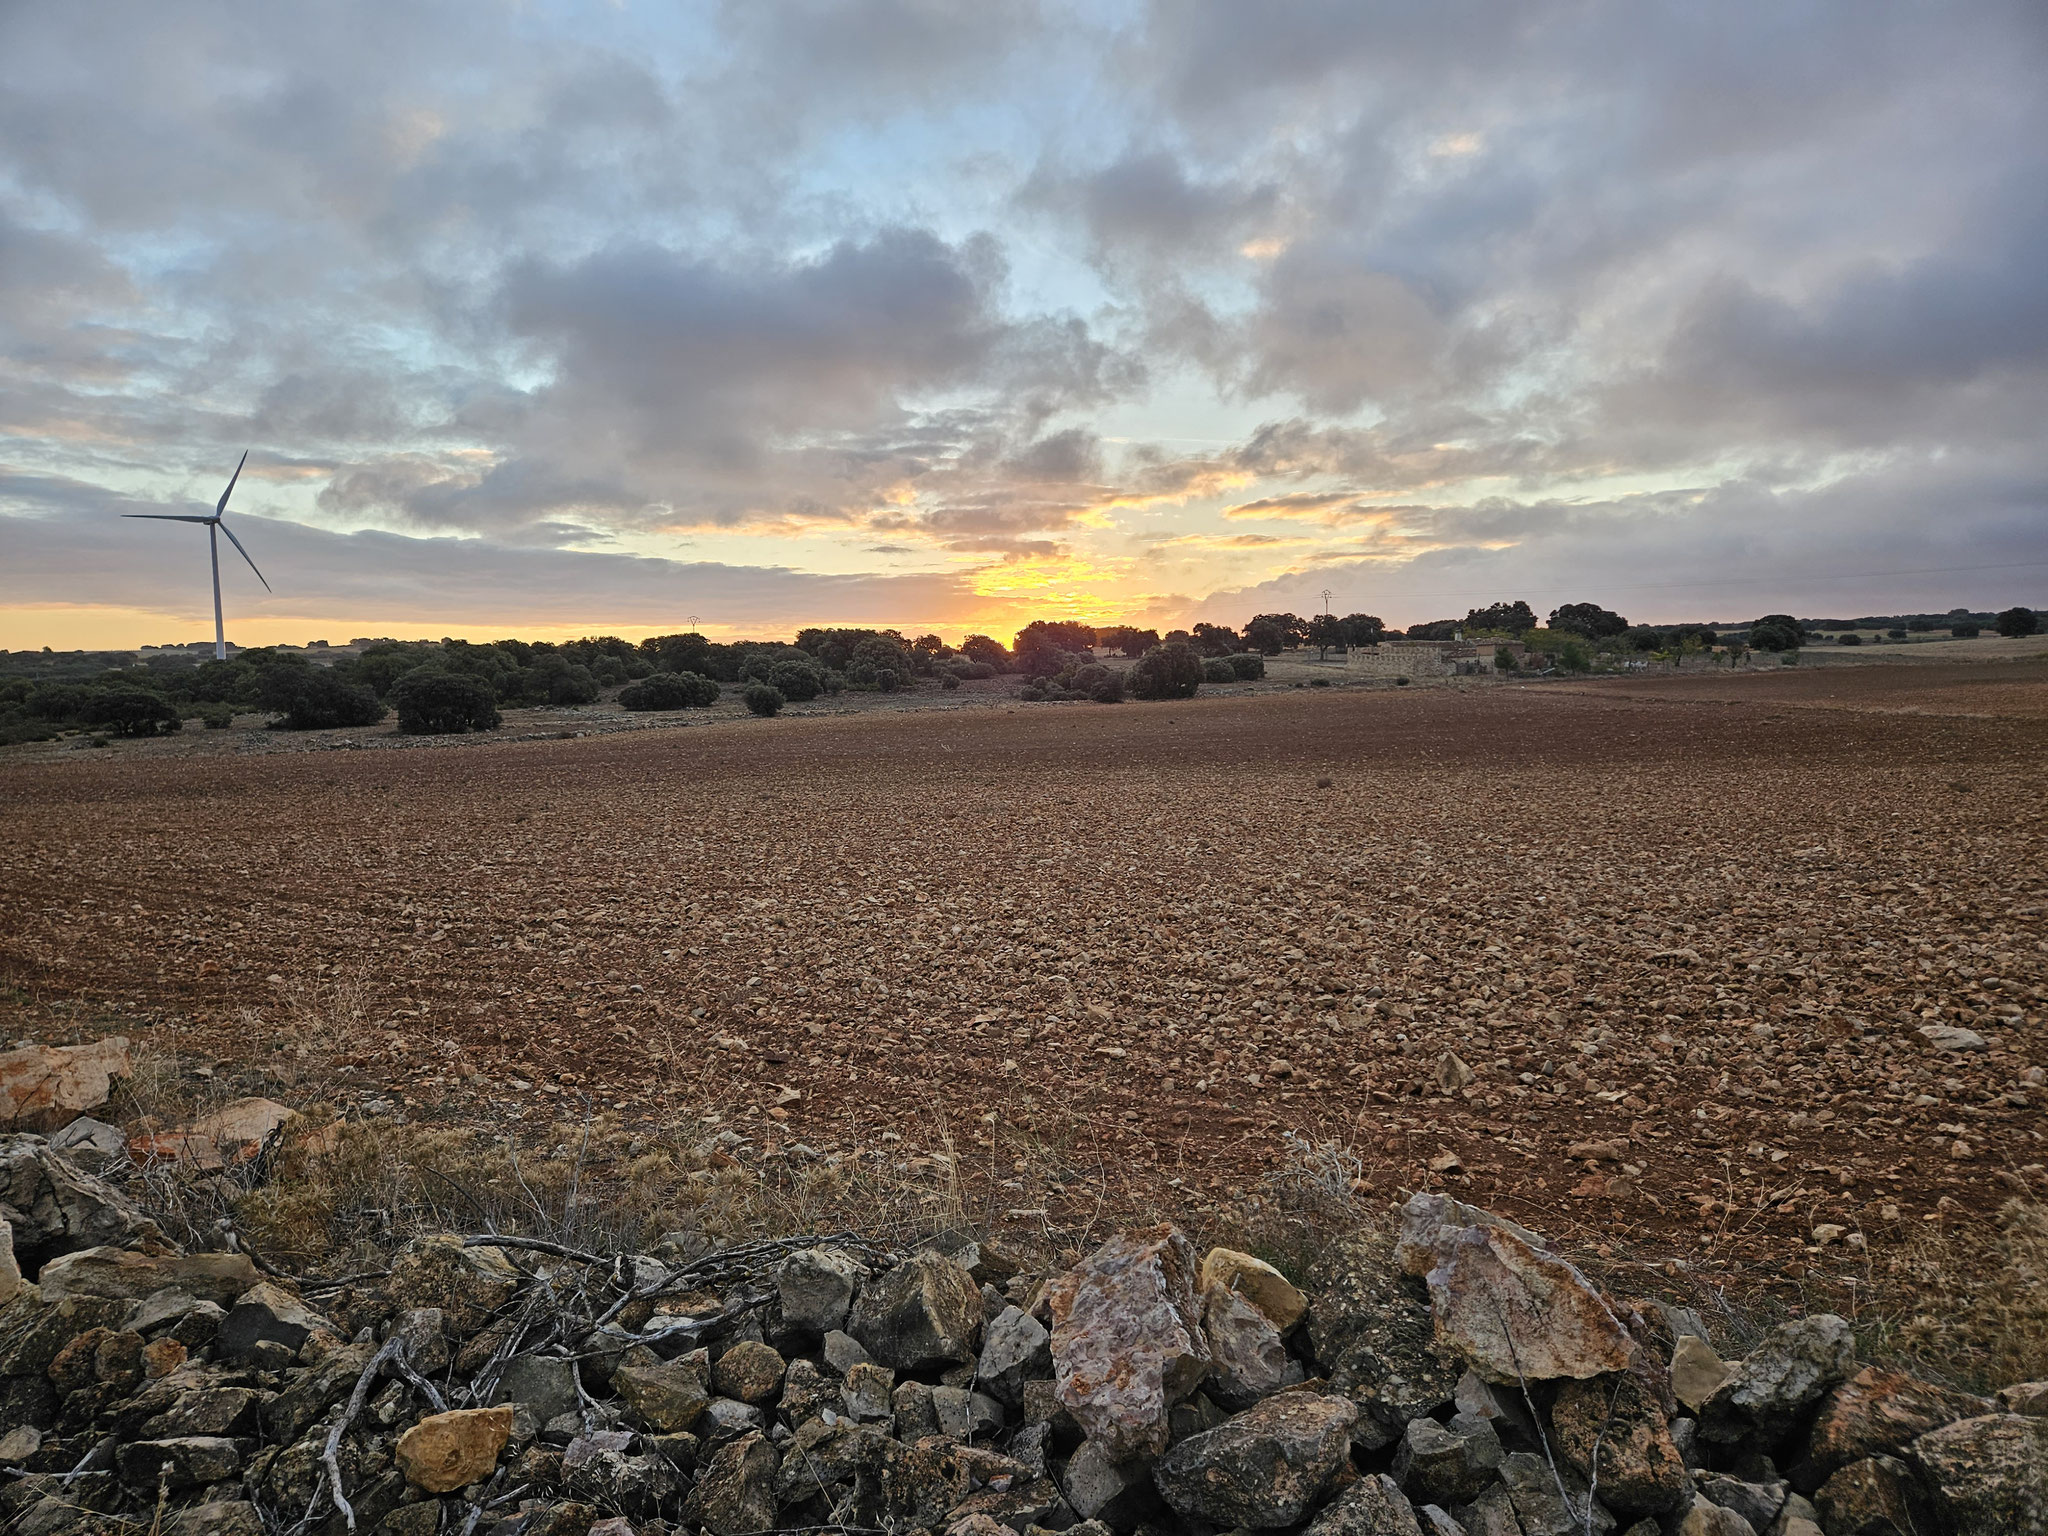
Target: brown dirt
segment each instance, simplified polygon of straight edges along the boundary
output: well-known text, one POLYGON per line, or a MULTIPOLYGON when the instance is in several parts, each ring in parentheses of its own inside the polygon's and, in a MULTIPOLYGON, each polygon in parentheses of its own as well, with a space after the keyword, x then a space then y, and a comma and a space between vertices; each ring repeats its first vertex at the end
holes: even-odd
POLYGON ((2043 1188, 2044 938, 2041 772, 2048 670, 2022 665, 1459 689, 1290 692, 1168 705, 1035 707, 750 721, 449 751, 174 757, 111 750, 0 763, 0 975, 16 989, 13 1034, 127 1030, 247 1068, 329 1051, 359 1111, 545 1128, 584 1103, 648 1126, 712 1103, 758 1146, 800 1140, 826 1154, 897 1132, 1026 1225, 1086 1210, 1192 1209, 1241 1197, 1288 1154, 1287 1134, 1340 1143, 1376 1196, 1445 1185, 1565 1238, 1655 1260, 1772 1264, 1775 1275, 1853 1283, 1863 1255, 1806 1244, 1817 1222, 1882 1236, 1983 1219, 2018 1190, 2043 1188), (1980 1031, 1990 1051, 1939 1055, 1915 1031, 1936 1017, 1980 1031), (1447 1050, 1477 1074, 1449 1093, 1435 1079, 1447 1050), (1568 1147, 1623 1142, 1616 1157, 1571 1159, 1568 1147))

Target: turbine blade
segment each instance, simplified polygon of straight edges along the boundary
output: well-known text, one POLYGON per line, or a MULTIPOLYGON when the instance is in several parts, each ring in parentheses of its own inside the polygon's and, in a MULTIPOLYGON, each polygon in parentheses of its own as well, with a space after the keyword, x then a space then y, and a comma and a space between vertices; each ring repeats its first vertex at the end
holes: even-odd
POLYGON ((125 518, 152 520, 167 520, 206 524, 213 523, 216 519, 212 516, 164 514, 120 514, 125 518))
POLYGON ((268 591, 272 590, 253 560, 234 534, 228 529, 223 521, 215 518, 216 525, 222 533, 226 535, 238 550, 268 591))
POLYGON ((217 504, 216 517, 224 512, 225 507, 248 456, 246 448, 227 487, 223 492, 217 504))

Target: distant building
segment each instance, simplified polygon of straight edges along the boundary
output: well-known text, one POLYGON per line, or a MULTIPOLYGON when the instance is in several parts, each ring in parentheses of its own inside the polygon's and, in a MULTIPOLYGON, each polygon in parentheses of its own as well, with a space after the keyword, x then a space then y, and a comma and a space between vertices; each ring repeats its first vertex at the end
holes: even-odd
POLYGON ((1346 657, 1347 670, 1371 676, 1437 677, 1488 674, 1494 672, 1493 644, 1483 646, 1462 640, 1422 640, 1388 639, 1375 646, 1352 646, 1346 657))

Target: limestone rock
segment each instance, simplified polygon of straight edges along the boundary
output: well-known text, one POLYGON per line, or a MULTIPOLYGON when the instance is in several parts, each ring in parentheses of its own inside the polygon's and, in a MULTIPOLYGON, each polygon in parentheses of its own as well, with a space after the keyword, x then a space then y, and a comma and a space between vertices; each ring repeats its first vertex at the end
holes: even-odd
POLYGON ((580 1406, 572 1361, 547 1356, 519 1355, 506 1362, 489 1399, 489 1405, 524 1404, 530 1408, 536 1421, 542 1425, 563 1414, 575 1412, 580 1406))
POLYGON ((1732 1375, 1732 1368, 1720 1359, 1703 1337, 1682 1333, 1677 1338, 1672 1352, 1669 1370, 1672 1393, 1678 1401, 1694 1412, 1732 1375))
POLYGON ((78 1113, 107 1103, 113 1078, 133 1075, 127 1038, 115 1036, 75 1047, 31 1045, 0 1054, 0 1124, 29 1131, 54 1129, 73 1119, 78 1113))
POLYGON ((863 1286, 850 1314, 848 1330, 876 1361, 897 1370, 921 1370, 975 1360, 983 1318, 980 1289, 967 1270, 942 1255, 927 1251, 916 1253, 887 1273, 863 1286))
POLYGON ((1692 1477, 1670 1433, 1670 1424, 1655 1394, 1639 1375, 1632 1372, 1613 1378, 1566 1382, 1560 1386, 1552 1410, 1552 1427, 1559 1450, 1581 1474, 1591 1477, 1594 1445, 1600 1445, 1598 1487, 1601 1501, 1627 1514, 1662 1514, 1684 1508, 1692 1495, 1692 1477))
POLYGON ((1279 1331, 1271 1318, 1245 1292, 1218 1286, 1201 1292, 1203 1334, 1213 1364, 1206 1391, 1214 1401, 1228 1409, 1246 1409, 1301 1374, 1289 1357, 1279 1331))
POLYGON ((1300 1390, 1272 1397, 1215 1429, 1189 1437, 1172 1448, 1154 1467, 1154 1481, 1166 1503, 1185 1519, 1201 1519, 1220 1525, 1270 1528, 1295 1524, 1331 1486, 1348 1463, 1351 1427, 1358 1411, 1349 1400, 1300 1390))
POLYGON ((1893 1532, 1910 1533, 1932 1529, 1931 1515, 1925 1495, 1917 1485, 1909 1467, 1894 1457, 1878 1456, 1855 1461, 1839 1469, 1815 1495, 1814 1502, 1821 1513, 1823 1528, 1833 1536, 1887 1536, 1893 1532))
POLYGON ((1416 1193, 1402 1207, 1395 1255, 1405 1273, 1421 1278, 1436 1266, 1435 1249, 1439 1239, 1471 1227, 1502 1227, 1534 1249, 1548 1250, 1544 1240, 1511 1220, 1439 1193, 1416 1193))
POLYGON ((1025 1381, 1047 1377, 1052 1371, 1049 1331, 1036 1319, 1016 1306, 1007 1306, 986 1325, 976 1378, 997 1398, 1011 1404, 1019 1403, 1025 1381))
POLYGON ((154 1256, 119 1247, 101 1246, 64 1253, 45 1264, 38 1276, 38 1286, 50 1300, 65 1295, 92 1295, 138 1302, 168 1288, 227 1307, 263 1280, 246 1254, 230 1253, 154 1256))
POLYGON ((190 1436, 148 1441, 135 1441, 120 1447, 116 1458, 122 1481, 134 1490, 152 1492, 163 1482, 173 1489, 214 1483, 237 1475, 241 1469, 240 1450, 232 1439, 215 1436, 190 1436))
POLYGON ((300 1118, 297 1111, 268 1098, 250 1097, 235 1100, 194 1122, 189 1128, 189 1133, 207 1138, 232 1162, 255 1156, 278 1130, 300 1118))
POLYGON ((1222 1289, 1240 1293, 1284 1334, 1298 1324, 1308 1312, 1308 1298, 1276 1269, 1251 1255, 1223 1248, 1212 1248, 1203 1258, 1197 1280, 1198 1291, 1222 1289))
POLYGON ((1306 1328, 1313 1353, 1327 1374, 1330 1389, 1349 1398, 1360 1408, 1353 1441, 1368 1452, 1393 1444, 1411 1419, 1432 1413, 1452 1399, 1464 1368, 1455 1353, 1438 1342, 1431 1314, 1418 1284, 1400 1272, 1391 1241, 1376 1234, 1338 1241, 1318 1261, 1307 1277, 1313 1299, 1306 1328))
POLYGON ((1185 1239, 1169 1225, 1118 1233, 1079 1266, 1051 1283, 1046 1293, 1053 1324, 1051 1344, 1059 1400, 1087 1434, 1115 1458, 1156 1454, 1166 1448, 1171 1407, 1198 1387, 1210 1364, 1193 1287, 1193 1254, 1185 1239))
POLYGON ((1590 1377, 1627 1369, 1639 1348, 1591 1283, 1566 1261, 1544 1254, 1502 1226, 1474 1226, 1438 1240, 1438 1263, 1427 1275, 1439 1339, 1457 1351, 1483 1377, 1497 1383, 1590 1377))
POLYGON ((1490 1421, 1461 1413, 1447 1426, 1426 1417, 1408 1423, 1393 1464, 1393 1477, 1411 1499, 1448 1506, 1470 1502, 1492 1482, 1505 1453, 1490 1421))
POLYGON ((2048 1416, 2048 1381, 2034 1381, 2009 1385, 2000 1389, 1995 1395, 1997 1406, 2007 1412, 2035 1416, 2048 1416))
POLYGON ((160 1251, 170 1251, 154 1224, 123 1194, 52 1149, 40 1136, 0 1133, 0 1205, 10 1208, 12 1249, 23 1271, 32 1272, 53 1256, 84 1248, 153 1242, 160 1251))
MULTIPOLYGON (((1672 1528, 1674 1536, 1764 1536, 1761 1532, 1737 1512, 1718 1505, 1703 1497, 1695 1496, 1694 1501, 1672 1528)), ((1632 1530, 1627 1536, 1635 1536, 1632 1530)))
POLYGON ((1699 1479, 1698 1494, 1710 1502, 1739 1515, 1757 1531, 1769 1531, 1785 1505, 1790 1487, 1782 1480, 1758 1482, 1723 1474, 1706 1474, 1699 1479))
POLYGON ((765 1342, 743 1339, 725 1351, 713 1368, 712 1382, 721 1394, 758 1407, 772 1400, 780 1388, 786 1368, 783 1356, 765 1342))
POLYGON ((2048 1531, 2048 1417, 1994 1413, 1956 1421, 1921 1436, 1910 1445, 1909 1456, 1925 1473, 1934 1490, 1936 1505, 1956 1531, 1996 1531, 2014 1536, 2041 1536, 2048 1531))
POLYGON ((376 1348, 368 1341, 344 1347, 320 1362, 259 1409, 265 1433, 274 1441, 289 1444, 301 1437, 329 1405, 346 1397, 376 1348))
POLYGON ((441 1308, 450 1334, 460 1337, 477 1333, 495 1312, 511 1298, 524 1278, 500 1249, 482 1245, 466 1246, 460 1238, 436 1233, 408 1242, 396 1255, 382 1289, 396 1311, 441 1308))
POLYGON ((1468 1536, 1525 1536, 1507 1488, 1500 1484, 1495 1484, 1482 1492, 1472 1504, 1461 1507, 1454 1513, 1468 1536))
POLYGON ((785 1374, 779 1405, 780 1417, 792 1428, 800 1427, 805 1421, 817 1415, 821 1409, 838 1401, 839 1384, 828 1379, 813 1361, 801 1357, 791 1362, 785 1374))
POLYGON ((776 1448, 760 1433, 751 1433, 722 1446, 702 1469, 684 1507, 684 1517, 718 1536, 739 1536, 774 1529, 776 1522, 775 1490, 779 1459, 776 1448))
POLYGON ((932 1389, 930 1396, 938 1433, 965 1444, 988 1440, 1000 1431, 1003 1425, 1002 1407, 993 1398, 961 1388, 942 1385, 932 1389))
POLYGON ((217 1500, 186 1507, 170 1516, 164 1526, 168 1536, 266 1536, 266 1530, 257 1506, 245 1500, 217 1500))
POLYGON ((245 1359, 259 1342, 276 1343, 295 1354, 314 1330, 333 1331, 327 1321, 304 1306, 299 1299, 275 1284, 261 1280, 239 1296, 220 1325, 217 1341, 222 1354, 229 1359, 245 1359))
POLYGON ((12 1224, 0 1216, 0 1306, 4 1306, 22 1292, 26 1284, 14 1252, 12 1224))
POLYGON ((1593 1500, 1586 1481, 1567 1465, 1560 1464, 1555 1474, 1543 1456, 1518 1451, 1503 1458, 1500 1476, 1525 1536, 1584 1536, 1589 1527, 1594 1536, 1606 1536, 1615 1529, 1616 1522, 1606 1508, 1593 1500))
POLYGON ((1854 1344, 1848 1323, 1837 1316, 1823 1312, 1775 1326, 1707 1400, 1699 1412, 1702 1433, 1717 1443, 1731 1443, 1753 1428, 1769 1440, 1779 1440, 1829 1388, 1846 1379, 1854 1369, 1854 1344))
MULTIPOLYGON (((1385 1474, 1364 1476, 1343 1491, 1308 1524, 1302 1536, 1425 1536, 1425 1529, 1405 1493, 1385 1474)), ((1442 1536, 1442 1526, 1431 1526, 1426 1536, 1442 1536)))
POLYGON ((611 1384, 641 1422, 656 1433, 670 1433, 691 1429, 708 1406, 711 1396, 703 1371, 695 1365, 680 1361, 645 1365, 619 1365, 614 1371, 611 1384))
POLYGON ((429 1493, 441 1495, 487 1477, 509 1439, 513 1423, 513 1408, 507 1404, 494 1407, 456 1410, 430 1415, 409 1428, 397 1441, 393 1454, 408 1483, 429 1493))
POLYGON ((1995 1405, 1988 1400, 1938 1387, 1873 1365, 1828 1391, 1811 1428, 1807 1459, 1817 1482, 1849 1462, 1880 1453, 1895 1454, 1912 1439, 1956 1420, 1995 1412, 1995 1405))
POLYGON ((780 1311, 785 1324, 792 1329, 817 1335, 844 1328, 857 1289, 868 1273, 864 1266, 840 1250, 822 1247, 791 1253, 776 1271, 780 1311))
POLYGON ((871 1361, 863 1361, 849 1368, 842 1383, 840 1394, 842 1407, 848 1416, 861 1423, 887 1423, 893 1414, 894 1371, 871 1361))
POLYGON ((1159 1507, 1159 1493, 1151 1480, 1151 1469, 1142 1462, 1114 1459, 1099 1440, 1084 1440, 1068 1461, 1061 1486, 1074 1512, 1084 1520, 1097 1520, 1117 1530, 1130 1530, 1159 1507))
POLYGON ((826 1366, 842 1376, 855 1365, 868 1362, 871 1358, 867 1350, 849 1334, 834 1330, 824 1334, 821 1352, 826 1366))

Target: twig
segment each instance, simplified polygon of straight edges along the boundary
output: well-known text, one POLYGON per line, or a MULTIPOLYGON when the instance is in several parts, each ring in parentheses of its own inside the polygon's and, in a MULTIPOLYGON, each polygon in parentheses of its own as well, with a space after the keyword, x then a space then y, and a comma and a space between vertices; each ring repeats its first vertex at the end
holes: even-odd
POLYGON ((437 1387, 412 1366, 402 1349, 390 1362, 399 1374, 418 1392, 425 1397, 437 1413, 448 1411, 446 1402, 437 1387))
POLYGON ((536 1215, 544 1227, 549 1225, 549 1220, 543 1207, 525 1180, 517 1158, 516 1138, 508 1136, 506 1140, 509 1162, 522 1191, 526 1196, 536 1215))
POLYGON ((585 1116, 581 1141, 564 1199, 563 1212, 559 1228, 565 1240, 574 1234, 577 1196, 580 1188, 580 1179, 589 1143, 592 1120, 589 1097, 584 1094, 585 1116))
MULTIPOLYGON (((1495 1298, 1494 1309, 1518 1379, 1526 1407, 1541 1444, 1567 1519, 1574 1518, 1573 1501, 1562 1479, 1542 1418, 1535 1405, 1502 1304, 1495 1298)), ((1590 1499, 1585 1519, 1590 1530, 1592 1511, 1590 1499)))
POLYGON ((489 1246, 540 1251, 586 1264, 603 1265, 611 1262, 607 1257, 578 1249, 552 1240, 511 1235, 486 1234, 466 1236, 462 1239, 464 1248, 489 1246))
POLYGON ((96 1442, 74 1466, 70 1471, 62 1475, 61 1485, 68 1488, 74 1481, 92 1469, 95 1462, 103 1452, 109 1452, 116 1446, 116 1440, 110 1436, 96 1442))
POLYGON ((338 1457, 339 1447, 346 1430, 363 1409, 372 1382, 385 1362, 401 1355, 405 1348, 405 1340, 400 1336, 387 1341, 372 1357, 360 1374, 344 1413, 331 1428, 323 1449, 322 1460, 329 1475, 331 1494, 351 1533, 356 1529, 355 1512, 345 1495, 338 1457))
MULTIPOLYGON (((1600 1457, 1606 1435, 1613 1422, 1619 1395, 1626 1377, 1618 1375, 1611 1393, 1605 1416, 1597 1433, 1590 1457, 1588 1502, 1585 1517, 1586 1536, 1595 1536, 1593 1525, 1600 1471, 1600 1457)), ((1569 1502, 1566 1512, 1569 1518, 1569 1502)))
POLYGON ((478 1198, 465 1186, 441 1170, 422 1164, 421 1171, 439 1179, 453 1189, 473 1206, 483 1221, 487 1230, 495 1232, 495 1223, 490 1213, 478 1198))

